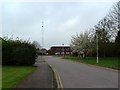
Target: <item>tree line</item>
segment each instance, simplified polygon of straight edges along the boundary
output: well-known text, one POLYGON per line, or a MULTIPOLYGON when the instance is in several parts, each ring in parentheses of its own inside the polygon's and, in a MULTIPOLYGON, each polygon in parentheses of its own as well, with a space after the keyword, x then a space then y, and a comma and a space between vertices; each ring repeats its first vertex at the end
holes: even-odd
POLYGON ((116 57, 120 55, 120 1, 119 1, 115 3, 114 4, 113 6, 110 10, 106 16, 101 20, 92 28, 87 31, 86 31, 83 33, 78 34, 78 32, 76 35, 72 36, 71 43, 71 48, 75 51, 84 51, 82 50, 86 51, 86 55, 91 56, 96 56, 97 50, 96 51, 97 47, 96 49, 97 43, 97 39, 98 41, 98 49, 99 57, 116 57))

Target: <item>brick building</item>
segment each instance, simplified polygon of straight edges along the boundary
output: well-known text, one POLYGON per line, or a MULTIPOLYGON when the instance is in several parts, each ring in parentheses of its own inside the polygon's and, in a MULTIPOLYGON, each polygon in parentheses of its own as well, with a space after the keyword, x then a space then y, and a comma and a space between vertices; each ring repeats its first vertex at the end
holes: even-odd
POLYGON ((60 46, 52 46, 49 51, 49 54, 52 55, 64 55, 62 54, 66 55, 70 55, 72 52, 71 48, 69 47, 71 46, 62 46, 58 45, 60 46))

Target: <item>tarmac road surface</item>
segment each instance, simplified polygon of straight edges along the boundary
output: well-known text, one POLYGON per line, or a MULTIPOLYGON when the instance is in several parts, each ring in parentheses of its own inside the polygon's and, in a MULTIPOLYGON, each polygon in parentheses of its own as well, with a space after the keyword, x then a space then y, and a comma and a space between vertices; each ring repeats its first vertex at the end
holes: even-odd
POLYGON ((64 88, 118 88, 118 72, 116 71, 104 68, 90 65, 84 64, 78 63, 80 62, 75 62, 62 59, 59 57, 50 56, 46 56, 45 58, 44 56, 45 61, 54 68, 56 69, 56 70, 59 74, 61 78, 63 85, 64 88))

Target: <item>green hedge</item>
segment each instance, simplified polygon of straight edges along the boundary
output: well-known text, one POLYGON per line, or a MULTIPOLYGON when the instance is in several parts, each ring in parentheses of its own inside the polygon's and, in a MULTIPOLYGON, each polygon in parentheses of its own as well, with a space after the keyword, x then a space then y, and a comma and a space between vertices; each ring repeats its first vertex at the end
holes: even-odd
POLYGON ((28 41, 17 40, 13 40, 4 38, 2 40, 2 65, 22 65, 20 66, 25 65, 33 65, 35 62, 36 57, 37 57, 36 53, 36 49, 35 46, 28 41))

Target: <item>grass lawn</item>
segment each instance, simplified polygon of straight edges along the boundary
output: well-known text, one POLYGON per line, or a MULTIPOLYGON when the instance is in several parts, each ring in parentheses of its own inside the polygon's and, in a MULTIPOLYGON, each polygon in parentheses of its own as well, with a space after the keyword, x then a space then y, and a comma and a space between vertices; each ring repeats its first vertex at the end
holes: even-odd
POLYGON ((0 90, 2 89, 2 66, 0 66, 0 90))
POLYGON ((27 76, 33 72, 36 68, 37 67, 29 66, 3 66, 2 69, 2 88, 12 88, 16 86, 18 82, 19 82, 25 78, 27 76))
POLYGON ((65 56, 64 60, 65 59, 76 61, 83 63, 95 65, 106 67, 114 69, 120 69, 120 63, 118 66, 118 58, 116 57, 109 57, 103 58, 99 58, 99 63, 97 63, 96 57, 87 57, 84 59, 80 57, 79 57, 65 56))

